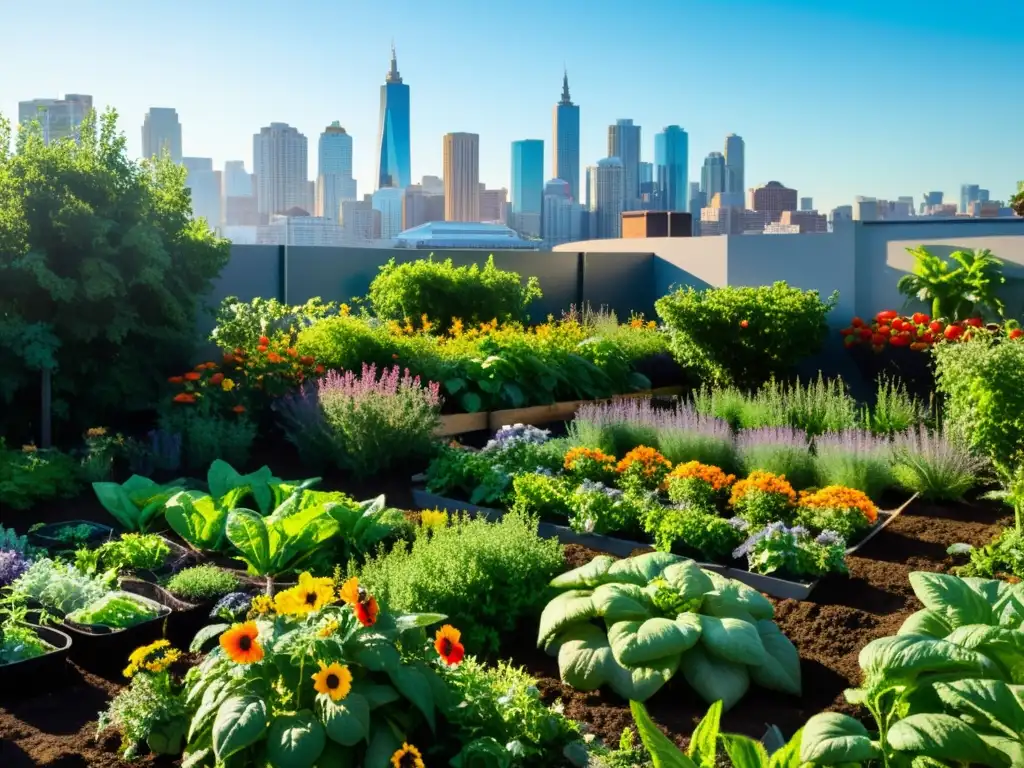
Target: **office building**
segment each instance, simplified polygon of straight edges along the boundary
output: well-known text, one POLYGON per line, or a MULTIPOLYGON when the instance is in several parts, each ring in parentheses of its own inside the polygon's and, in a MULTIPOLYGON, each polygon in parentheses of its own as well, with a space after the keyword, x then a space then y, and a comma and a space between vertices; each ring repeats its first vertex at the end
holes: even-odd
POLYGON ((300 208, 295 208, 285 214, 272 215, 268 224, 258 227, 257 243, 269 245, 335 247, 345 245, 347 240, 342 226, 338 221, 310 215, 300 208))
POLYGON ((960 188, 960 198, 959 213, 967 214, 970 203, 979 199, 979 194, 980 187, 976 184, 962 184, 960 188))
POLYGON ((797 191, 786 187, 776 181, 771 181, 766 184, 750 190, 752 210, 765 213, 771 222, 778 222, 783 211, 797 211, 797 191))
POLYGON ((381 212, 373 208, 372 201, 372 195, 364 195, 363 200, 345 201, 341 202, 341 225, 344 237, 348 241, 366 241, 379 240, 381 236, 381 212))
POLYGON ((482 222, 507 224, 508 189, 504 188, 496 189, 487 189, 484 183, 479 184, 479 220, 482 222))
POLYGON ((580 200, 580 119, 579 106, 571 102, 567 73, 563 77, 563 86, 561 100, 554 106, 553 127, 553 176, 568 181, 574 202, 580 200))
POLYGON ((745 190, 745 147, 743 139, 735 134, 728 134, 725 140, 724 153, 724 181, 723 190, 728 196, 728 201, 731 206, 743 207, 745 190))
POLYGON ((669 125, 655 136, 655 167, 657 195, 657 205, 661 210, 674 211, 687 211, 689 202, 688 177, 688 134, 679 125, 669 125))
POLYGON ((392 45, 390 68, 380 92, 379 138, 379 156, 377 180, 377 187, 398 187, 403 189, 411 184, 410 115, 410 97, 409 86, 404 83, 398 69, 395 49, 392 45))
POLYGON ((608 127, 608 157, 617 157, 622 161, 623 167, 624 191, 624 205, 627 210, 639 208, 640 187, 641 127, 634 124, 632 119, 618 119, 614 125, 608 127))
POLYGON ((77 131, 85 117, 93 108, 92 96, 83 94, 66 94, 63 99, 53 99, 43 98, 19 102, 18 121, 23 126, 34 121, 39 121, 43 140, 47 144, 65 138, 77 138, 77 131))
POLYGON ((701 174, 701 190, 706 200, 710 202, 716 195, 725 191, 725 163, 724 154, 717 152, 710 152, 705 159, 701 174))
POLYGON ((372 194, 371 205, 374 210, 379 212, 380 227, 379 238, 384 239, 394 239, 403 229, 403 218, 402 213, 405 190, 395 187, 381 187, 372 194))
POLYGON ((426 194, 444 195, 444 182, 442 178, 430 175, 424 175, 421 180, 420 185, 426 194))
POLYGON ((333 121, 320 136, 318 147, 318 168, 315 211, 317 216, 337 220, 340 216, 340 204, 343 200, 357 200, 357 184, 352 175, 353 143, 351 137, 338 121, 333 121))
POLYGON ((411 185, 404 190, 402 205, 402 231, 433 221, 443 221, 445 216, 443 186, 440 193, 429 193, 424 185, 411 185))
POLYGON ((541 238, 548 248, 559 244, 581 240, 581 226, 584 212, 581 205, 573 199, 568 182, 557 178, 547 181, 544 188, 541 238))
POLYGON ((479 135, 471 133, 448 133, 443 138, 443 168, 445 207, 445 221, 480 222, 479 142, 479 135))
POLYGON ((205 219, 211 229, 217 231, 223 226, 222 195, 222 173, 214 170, 212 158, 184 157, 182 163, 187 171, 185 186, 189 189, 192 205, 193 219, 205 219))
POLYGON ((260 222, 257 203, 255 177, 245 170, 244 161, 225 161, 221 183, 223 228, 256 227, 260 222))
POLYGON ((606 239, 621 237, 621 215, 624 209, 625 198, 624 169, 620 158, 611 157, 599 160, 596 166, 590 166, 590 194, 591 206, 590 210, 592 227, 591 237, 595 239, 606 239))
POLYGON ((145 114, 142 130, 142 154, 144 158, 150 159, 162 156, 165 152, 176 165, 182 163, 182 128, 175 109, 153 107, 145 114))
POLYGON ((302 208, 308 214, 313 206, 308 181, 308 145, 306 137, 295 128, 283 123, 272 123, 253 136, 253 166, 257 181, 257 207, 263 221, 268 221, 271 215, 284 213, 295 207, 302 208))
POLYGON ((510 203, 508 211, 508 223, 510 227, 521 233, 531 237, 539 237, 541 233, 541 216, 544 192, 544 142, 540 140, 520 140, 511 143, 511 176, 510 203))
POLYGON ((799 203, 799 211, 814 211, 813 199, 812 197, 801 197, 799 203))
POLYGON ((812 209, 796 211, 785 210, 781 214, 778 223, 783 226, 796 227, 798 233, 804 234, 811 233, 823 233, 828 231, 828 222, 825 216, 812 209))
POLYGON ((500 224, 476 222, 430 222, 401 233, 395 240, 393 247, 425 250, 448 249, 501 250, 538 250, 540 242, 525 240, 509 227, 500 224))

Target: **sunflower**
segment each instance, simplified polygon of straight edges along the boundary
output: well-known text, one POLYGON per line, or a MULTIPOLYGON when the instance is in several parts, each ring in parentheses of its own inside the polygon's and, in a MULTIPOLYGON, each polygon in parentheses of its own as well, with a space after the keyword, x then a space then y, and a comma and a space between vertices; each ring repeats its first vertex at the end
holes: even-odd
POLYGON ((289 615, 303 615, 318 611, 334 600, 333 581, 329 578, 314 578, 307 571, 300 575, 297 586, 279 593, 275 599, 275 608, 278 613, 289 615))
POLYGON ((403 743, 402 747, 393 754, 390 761, 393 768, 425 768, 420 751, 414 746, 407 743, 403 743))
POLYGON ((460 643, 461 632, 451 625, 444 625, 436 632, 434 646, 436 651, 445 663, 453 666, 461 662, 464 657, 464 646, 460 643))
POLYGON ((379 611, 379 607, 374 597, 368 593, 366 589, 359 584, 358 578, 352 577, 343 584, 339 593, 341 600, 353 607, 356 617, 365 628, 375 624, 379 611))
POLYGON ((251 621, 241 624, 235 624, 220 636, 220 645, 230 659, 239 664, 247 664, 262 661, 264 654, 263 648, 257 640, 258 634, 258 629, 255 623, 251 621))
POLYGON ((318 662, 320 670, 312 676, 315 689, 318 693, 326 695, 336 702, 345 698, 351 691, 352 675, 347 666, 334 662, 327 666, 321 661, 318 662))

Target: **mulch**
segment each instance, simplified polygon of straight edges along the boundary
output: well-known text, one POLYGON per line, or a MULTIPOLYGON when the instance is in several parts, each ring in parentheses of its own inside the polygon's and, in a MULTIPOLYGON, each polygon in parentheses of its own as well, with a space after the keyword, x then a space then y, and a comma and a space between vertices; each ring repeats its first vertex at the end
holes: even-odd
MULTIPOLYGON (((858 652, 871 640, 895 633, 906 616, 921 607, 912 594, 907 577, 912 570, 949 571, 955 563, 944 551, 951 543, 985 544, 998 532, 1004 511, 984 503, 938 506, 918 501, 849 561, 851 576, 826 578, 806 601, 774 600, 777 622, 801 653, 804 693, 798 698, 754 688, 723 718, 723 730, 761 738, 769 725, 777 725, 788 738, 815 712, 833 710, 857 714, 843 699, 843 689, 859 684, 858 652)), ((96 717, 124 682, 115 676, 100 677, 72 664, 68 685, 50 693, 0 692, 0 767, 11 768, 30 766, 113 768, 126 765, 117 758, 118 735, 111 733, 96 735, 96 717)), ((536 676, 545 702, 562 701, 566 715, 585 724, 587 729, 613 746, 632 721, 627 703, 608 692, 579 693, 560 683, 556 660, 535 649, 535 626, 529 626, 505 643, 512 660, 536 676)), ((679 677, 647 703, 650 714, 680 746, 707 708, 679 677)), ((106 519, 95 503, 81 500, 6 518, 4 523, 22 529, 35 520, 106 519)), ((596 553, 574 544, 566 547, 567 569, 588 562, 596 553)), ((176 761, 149 756, 133 765, 157 766, 174 765, 176 761)), ((404 499, 388 496, 397 507, 404 499)))

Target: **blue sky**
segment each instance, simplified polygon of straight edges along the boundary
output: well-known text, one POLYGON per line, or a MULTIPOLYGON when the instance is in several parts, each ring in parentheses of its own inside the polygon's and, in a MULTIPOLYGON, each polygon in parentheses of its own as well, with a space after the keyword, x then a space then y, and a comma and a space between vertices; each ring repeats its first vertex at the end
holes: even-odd
POLYGON ((641 3, 571 0, 436 0, 427 4, 410 0, 248 0, 51 0, 41 3, 0 0, 0 113, 16 118, 18 100, 79 92, 118 109, 132 155, 141 152, 140 126, 149 106, 174 106, 182 119, 184 154, 243 160, 252 171, 252 134, 271 121, 290 122, 309 137, 312 174, 317 135, 336 119, 354 136, 355 170, 361 193, 372 191, 380 90, 394 38, 403 79, 411 86, 413 178, 441 173, 442 134, 454 130, 481 134, 481 180, 492 186, 508 186, 511 140, 542 137, 550 176, 552 107, 559 95, 563 65, 568 67, 573 100, 581 105, 582 165, 591 164, 607 153, 607 125, 624 116, 643 126, 643 159, 652 160, 654 132, 677 123, 690 133, 689 177, 693 181, 707 152, 721 151, 726 133, 739 133, 746 141, 748 187, 774 179, 811 196, 822 211, 862 194, 890 198, 941 188, 953 200, 963 182, 980 183, 998 200, 1009 197, 1024 174, 1024 81, 1024 6, 1015 0, 972 3, 925 0, 880 1, 656 0, 641 3))

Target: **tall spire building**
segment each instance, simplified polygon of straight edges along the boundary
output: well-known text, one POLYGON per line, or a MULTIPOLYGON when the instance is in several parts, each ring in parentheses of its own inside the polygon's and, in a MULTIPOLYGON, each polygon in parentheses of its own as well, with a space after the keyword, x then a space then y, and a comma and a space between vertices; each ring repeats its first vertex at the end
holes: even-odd
POLYGON ((561 100, 554 106, 553 135, 553 176, 568 182, 572 201, 579 201, 580 161, 580 127, 579 106, 571 102, 567 72, 564 72, 561 100))
POLYGON ((392 45, 390 68, 380 92, 379 147, 379 161, 377 183, 377 188, 393 187, 404 189, 411 185, 410 134, 410 96, 409 86, 403 82, 398 69, 395 49, 392 45))

